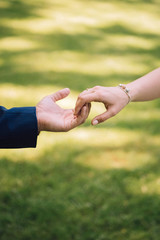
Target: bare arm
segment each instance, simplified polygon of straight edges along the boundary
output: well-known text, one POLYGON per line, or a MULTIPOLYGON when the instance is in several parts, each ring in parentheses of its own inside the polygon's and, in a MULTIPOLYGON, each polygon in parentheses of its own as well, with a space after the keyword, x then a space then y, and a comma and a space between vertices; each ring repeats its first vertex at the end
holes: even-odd
POLYGON ((132 101, 134 102, 139 101, 149 101, 158 98, 160 98, 160 68, 159 68, 155 70, 136 80, 126 85, 130 90, 131 100, 132 101))
MULTIPOLYGON (((117 87, 106 87, 96 86, 96 87, 86 90, 80 94, 77 100, 76 106, 75 109, 75 115, 78 115, 81 110, 82 107, 87 103, 94 101, 103 103, 107 111, 103 113, 98 116, 97 116, 92 120, 92 124, 95 125, 104 121, 112 117, 122 110, 128 103, 128 97, 126 93, 121 89, 117 87)), ((157 69, 138 79, 126 85, 126 87, 130 90, 129 93, 132 102, 141 101, 149 101, 158 98, 160 98, 160 68, 157 69)))

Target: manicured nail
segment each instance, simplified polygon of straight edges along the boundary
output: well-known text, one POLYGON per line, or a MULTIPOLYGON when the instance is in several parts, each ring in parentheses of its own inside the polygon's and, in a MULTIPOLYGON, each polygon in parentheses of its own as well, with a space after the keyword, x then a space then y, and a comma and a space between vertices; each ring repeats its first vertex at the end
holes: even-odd
POLYGON ((94 120, 93 123, 93 125, 97 125, 98 124, 98 120, 94 120))

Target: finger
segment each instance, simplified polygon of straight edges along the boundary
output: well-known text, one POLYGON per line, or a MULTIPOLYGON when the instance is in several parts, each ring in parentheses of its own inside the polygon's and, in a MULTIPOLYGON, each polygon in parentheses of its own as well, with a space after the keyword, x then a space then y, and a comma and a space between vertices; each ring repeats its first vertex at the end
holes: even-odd
POLYGON ((83 95, 88 93, 92 93, 100 91, 103 87, 101 86, 96 86, 92 88, 88 88, 81 93, 80 95, 83 95))
POLYGON ((72 129, 80 125, 84 122, 87 117, 88 115, 87 106, 84 106, 81 111, 79 115, 77 117, 76 115, 73 121, 72 120, 71 129, 72 129), (86 115, 86 118, 85 117, 86 115))
POLYGON ((72 128, 75 127, 76 127, 84 123, 88 116, 90 111, 91 104, 85 104, 87 105, 83 106, 78 116, 76 116, 73 123, 71 124, 73 125, 72 128))
MULTIPOLYGON (((89 115, 91 107, 91 103, 88 103, 86 104, 82 107, 82 109, 85 105, 87 109, 87 114, 89 115)), ((79 114, 81 115, 82 114, 80 110, 79 114)))
MULTIPOLYGON (((88 103, 88 115, 89 115, 91 108, 91 103, 88 103)), ((87 115, 87 117, 88 117, 88 116, 87 115)))
POLYGON ((100 101, 98 95, 98 93, 97 95, 94 91, 94 93, 85 94, 84 96, 79 96, 76 103, 75 110, 75 115, 77 115, 83 106, 87 103, 89 103, 93 101, 100 101))
POLYGON ((81 116, 80 114, 82 122, 86 122, 85 121, 89 114, 89 107, 87 103, 82 109, 81 114, 81 116))
POLYGON ((78 123, 79 125, 85 122, 86 118, 87 119, 90 112, 91 104, 89 103, 85 105, 82 109, 80 113, 80 116, 78 116, 78 123))
POLYGON ((51 97, 54 102, 58 101, 68 96, 70 92, 70 89, 68 88, 64 88, 66 89, 63 89, 59 91, 58 91, 55 93, 49 96, 51 96, 51 97))
POLYGON ((85 121, 87 119, 90 113, 91 107, 91 103, 87 103, 89 104, 86 104, 87 108, 87 116, 86 114, 85 121))
POLYGON ((88 89, 87 87, 87 89, 82 92, 81 92, 79 96, 86 95, 84 94, 94 93, 95 91, 95 89, 94 88, 90 88, 88 89))
POLYGON ((92 121, 92 125, 96 125, 103 122, 116 115, 117 111, 112 108, 107 108, 109 109, 105 112, 95 117, 92 121))

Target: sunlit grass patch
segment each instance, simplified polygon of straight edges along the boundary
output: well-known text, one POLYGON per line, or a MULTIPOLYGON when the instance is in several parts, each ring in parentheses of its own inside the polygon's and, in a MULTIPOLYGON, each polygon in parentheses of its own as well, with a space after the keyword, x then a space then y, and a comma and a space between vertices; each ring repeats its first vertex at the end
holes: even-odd
POLYGON ((0 40, 0 48, 1 50, 10 51, 21 51, 27 49, 33 49, 35 48, 34 44, 30 41, 22 38, 10 37, 6 38, 2 38, 4 39, 0 40))
MULTIPOLYGON (((53 148, 53 152, 56 151, 56 146, 58 142, 62 146, 69 142, 75 147, 81 145, 82 147, 82 153, 75 157, 75 161, 81 162, 82 164, 102 169, 119 168, 127 168, 131 169, 143 165, 147 164, 147 162, 155 162, 152 158, 152 146, 148 152, 148 147, 150 144, 156 147, 159 145, 159 124, 157 125, 160 114, 154 103, 142 103, 136 107, 133 103, 124 110, 116 117, 96 127, 91 126, 91 119, 105 110, 103 104, 93 103, 90 115, 84 129, 83 126, 68 133, 43 133, 39 136, 37 149, 29 150, 1 150, 0 155, 2 157, 8 157, 14 161, 20 161, 22 157, 28 161, 37 161, 48 149, 53 148), (99 149, 94 153, 83 149, 85 146, 89 148, 94 147, 99 149), (153 134, 152 127, 156 130, 157 128, 157 136, 152 136, 151 133, 153 134), (147 111, 148 107, 150 107, 151 111, 147 111), (145 128, 145 122, 147 123, 145 128)), ((30 85, 29 87, 19 86, 15 86, 11 84, 3 84, 1 86, 0 93, 3 100, 2 104, 9 108, 9 107, 28 106, 33 106, 45 95, 50 94, 60 89, 59 88, 45 85, 37 87, 30 85)), ((74 108, 78 92, 72 91, 70 96, 64 100, 59 102, 60 106, 67 108, 74 108)), ((63 150, 60 155, 63 159, 63 150)))
POLYGON ((145 63, 147 59, 147 57, 137 55, 131 55, 130 57, 126 56, 120 57, 122 56, 112 56, 110 53, 110 56, 104 55, 94 55, 94 58, 92 58, 92 54, 86 54, 78 52, 60 51, 61 52, 57 52, 47 53, 42 52, 27 54, 27 53, 22 56, 18 56, 13 58, 12 63, 14 65, 17 72, 23 72, 27 67, 30 71, 41 72, 65 72, 74 73, 79 71, 83 74, 94 74, 102 76, 106 76, 113 73, 122 74, 120 73, 132 74, 136 71, 137 75, 143 72, 148 69, 147 68, 145 63), (28 60, 26 64, 26 59, 28 60), (126 67, 127 64, 127 69, 126 67))
MULTIPOLYGON (((103 105, 93 103, 89 118, 84 125, 67 133, 41 133, 38 139, 37 149, 0 150, 0 239, 5 240, 13 239, 18 240, 37 240, 41 239, 50 240, 83 240, 152 240, 159 240, 160 232, 159 222, 160 210, 160 149, 160 130, 159 126, 160 112, 160 104, 158 100, 152 102, 142 103, 131 103, 115 117, 96 127, 91 126, 92 118, 106 110, 103 105)), ((63 101, 58 103, 65 108, 74 108, 78 94, 85 89, 96 85, 111 86, 129 82, 143 75, 159 66, 159 35, 159 0, 127 0, 123 1, 87 0, 34 0, 0 0, 0 51, 0 104, 8 108, 26 106, 34 106, 43 97, 65 87, 70 87, 71 95, 63 101)))

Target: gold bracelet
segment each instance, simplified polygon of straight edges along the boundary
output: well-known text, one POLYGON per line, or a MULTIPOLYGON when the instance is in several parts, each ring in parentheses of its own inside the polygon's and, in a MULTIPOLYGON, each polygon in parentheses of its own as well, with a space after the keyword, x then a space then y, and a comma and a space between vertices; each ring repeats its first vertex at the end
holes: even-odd
POLYGON ((131 101, 131 97, 129 93, 130 91, 131 90, 124 85, 123 84, 119 84, 118 86, 122 91, 126 93, 129 99, 128 103, 132 102, 131 101))

